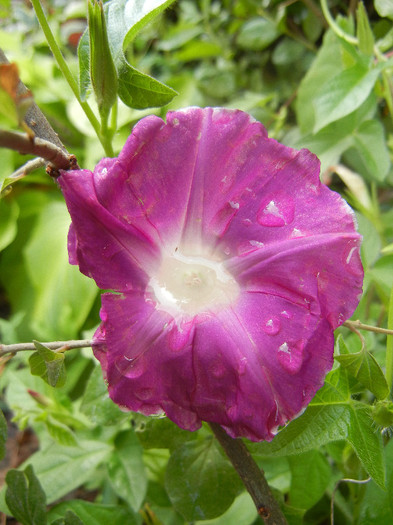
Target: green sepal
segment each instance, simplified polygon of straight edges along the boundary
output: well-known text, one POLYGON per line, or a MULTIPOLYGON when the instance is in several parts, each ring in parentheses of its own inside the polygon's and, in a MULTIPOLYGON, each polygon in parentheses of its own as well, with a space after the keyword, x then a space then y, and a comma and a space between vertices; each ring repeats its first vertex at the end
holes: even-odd
POLYGON ((65 357, 63 353, 55 352, 44 345, 36 341, 33 341, 37 351, 32 354, 29 359, 29 363, 31 374, 34 375, 39 376, 52 387, 60 387, 65 384, 66 374, 64 363, 65 357))
POLYGON ((117 98, 117 94, 118 82, 116 69, 112 57, 109 44, 103 5, 101 0, 89 0, 88 5, 89 48, 90 52, 90 77, 100 113, 102 116, 107 115, 117 98))

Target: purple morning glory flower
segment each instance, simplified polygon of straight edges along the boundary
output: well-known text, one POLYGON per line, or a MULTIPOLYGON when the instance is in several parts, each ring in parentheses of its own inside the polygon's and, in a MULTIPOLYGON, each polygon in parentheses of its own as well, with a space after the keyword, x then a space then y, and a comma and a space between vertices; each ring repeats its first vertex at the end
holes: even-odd
POLYGON ((135 127, 118 158, 101 160, 93 172, 82 170, 63 172, 59 180, 72 220, 69 238, 70 260, 103 289, 112 291, 102 294, 101 325, 95 335, 95 353, 102 366, 111 398, 122 407, 147 414, 164 413, 182 428, 196 430, 203 420, 220 424, 233 436, 244 436, 252 440, 271 440, 278 427, 302 412, 322 383, 333 362, 333 330, 353 314, 361 292, 363 273, 359 252, 361 239, 355 228, 354 214, 340 196, 319 182, 319 160, 307 150, 296 151, 268 138, 265 128, 246 113, 225 109, 189 108, 168 114, 166 123, 156 116, 145 117, 135 127))

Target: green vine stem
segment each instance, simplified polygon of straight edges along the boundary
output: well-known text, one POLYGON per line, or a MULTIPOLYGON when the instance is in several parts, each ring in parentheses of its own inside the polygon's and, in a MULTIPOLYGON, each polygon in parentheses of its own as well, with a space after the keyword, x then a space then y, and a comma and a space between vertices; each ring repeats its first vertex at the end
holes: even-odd
POLYGON ((113 152, 110 140, 108 136, 103 136, 100 128, 100 124, 94 113, 88 103, 81 100, 77 83, 68 66, 50 28, 41 5, 40 0, 31 0, 34 9, 38 20, 43 31, 49 46, 53 54, 62 73, 91 124, 105 151, 106 155, 113 156, 113 152))
POLYGON ((390 335, 387 336, 386 357, 386 378, 390 392, 392 394, 393 382, 393 286, 392 288, 390 298, 389 306, 388 319, 388 328, 390 331, 390 335))
POLYGON ((234 439, 227 434, 221 426, 215 423, 208 423, 217 439, 227 455, 252 498, 259 514, 267 525, 288 525, 287 521, 280 508, 279 504, 275 499, 265 478, 263 470, 259 468, 245 445, 241 439, 234 439))
POLYGON ((337 36, 345 40, 349 43, 356 45, 358 45, 359 42, 357 38, 347 33, 342 29, 338 25, 333 18, 330 12, 327 4, 327 0, 321 0, 321 7, 326 20, 331 28, 337 36))
MULTIPOLYGON (((60 348, 67 350, 90 347, 94 344, 93 340, 89 340, 76 340, 60 341, 46 342, 40 343, 43 345, 52 350, 57 350, 60 348)), ((35 343, 18 343, 16 344, 11 344, 7 345, 3 344, 0 344, 0 358, 8 354, 15 354, 22 351, 32 351, 36 350, 35 343)))

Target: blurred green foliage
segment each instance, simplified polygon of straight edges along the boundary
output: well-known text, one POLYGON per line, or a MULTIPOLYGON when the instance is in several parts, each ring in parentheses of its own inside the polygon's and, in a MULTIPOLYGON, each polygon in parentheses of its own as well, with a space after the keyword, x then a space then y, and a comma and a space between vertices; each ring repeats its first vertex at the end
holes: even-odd
MULTIPOLYGON (((43 3, 50 26, 80 89, 79 98, 89 104, 117 155, 135 122, 149 113, 165 116, 167 111, 190 105, 228 106, 249 112, 266 126, 271 137, 296 148, 307 147, 321 158, 321 180, 343 194, 355 209, 363 238, 362 256, 365 269, 364 293, 354 317, 369 325, 393 327, 393 210, 392 130, 393 116, 393 9, 390 1, 374 0, 357 9, 358 2, 299 0, 188 0, 147 2, 136 0, 126 15, 125 0, 104 3, 109 38, 100 43, 106 54, 110 50, 118 82, 111 82, 107 93, 87 31, 87 3, 83 1, 49 0, 43 3), (322 10, 327 5, 334 20, 329 24, 322 10)), ((167 419, 122 412, 108 397, 106 386, 90 350, 66 352, 67 381, 63 375, 63 358, 41 348, 30 360, 21 352, 11 359, 2 371, 3 410, 21 428, 32 427, 41 445, 16 471, 10 471, 0 497, 0 510, 12 514, 24 525, 45 522, 58 525, 115 523, 179 525, 190 522, 211 525, 249 525, 259 522, 256 509, 237 481, 235 471, 215 445, 207 427, 193 434, 179 429, 167 419)), ((393 465, 391 389, 392 363, 386 363, 386 348, 392 353, 393 344, 381 333, 365 332, 362 338, 343 327, 338 332, 335 367, 303 415, 281 430, 271 443, 249 444, 250 451, 263 467, 291 525, 327 523, 333 497, 335 524, 390 525, 393 521, 393 465), (368 479, 368 484, 339 483, 339 479, 368 479)), ((0 201, 0 338, 6 344, 35 339, 41 341, 90 337, 98 324, 99 298, 94 283, 67 262, 68 213, 57 185, 41 169, 21 178, 0 201)), ((101 142, 56 64, 30 4, 21 0, 0 2, 0 41, 9 61, 16 62, 22 79, 70 152, 76 154, 80 166, 91 169, 105 153, 101 142)), ((16 152, 0 149, 0 187, 27 160, 16 152)), ((13 101, 2 90, 0 128, 17 129, 17 119, 11 117, 13 101)), ((0 418, 0 453, 5 453, 6 421, 0 418)))

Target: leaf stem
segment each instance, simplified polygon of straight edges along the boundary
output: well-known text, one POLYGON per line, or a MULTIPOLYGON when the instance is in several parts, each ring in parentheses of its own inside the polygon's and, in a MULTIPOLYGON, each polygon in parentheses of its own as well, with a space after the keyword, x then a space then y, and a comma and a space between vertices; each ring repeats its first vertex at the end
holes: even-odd
MULTIPOLYGON (((364 330, 382 334, 393 335, 393 308, 390 306, 390 312, 392 312, 389 317, 391 323, 388 323, 389 328, 387 329, 370 325, 365 324, 358 320, 354 321, 347 321, 342 324, 351 330, 354 331, 360 330, 364 330)), ((390 301, 392 305, 393 289, 390 301)))
POLYGON ((340 28, 340 27, 333 18, 331 14, 327 5, 327 0, 321 0, 321 7, 326 20, 331 28, 334 32, 338 36, 346 41, 351 44, 358 45, 359 43, 358 39, 354 36, 350 35, 340 28))
POLYGON ((227 455, 252 498, 254 502, 259 514, 267 525, 287 525, 286 519, 273 495, 265 478, 263 470, 259 468, 241 439, 233 439, 225 432, 221 426, 215 423, 209 423, 210 426, 215 436, 225 451, 227 455))
POLYGON ((68 66, 50 28, 41 5, 40 0, 31 0, 34 9, 49 46, 53 54, 62 73, 91 124, 107 155, 111 154, 106 140, 102 137, 99 122, 91 108, 87 102, 81 100, 77 83, 68 66))
POLYGON ((388 328, 391 333, 387 336, 386 351, 386 378, 390 393, 392 393, 393 383, 393 286, 392 288, 390 298, 388 316, 388 328))
MULTIPOLYGON (((90 347, 94 345, 94 341, 85 339, 86 340, 80 340, 58 341, 40 343, 52 350, 56 350, 60 348, 64 348, 64 350, 70 350, 72 349, 90 347)), ((10 344, 8 345, 0 344, 0 357, 10 353, 14 354, 23 351, 32 351, 36 350, 35 343, 18 343, 16 344, 10 344)))

